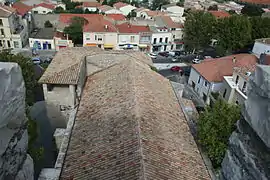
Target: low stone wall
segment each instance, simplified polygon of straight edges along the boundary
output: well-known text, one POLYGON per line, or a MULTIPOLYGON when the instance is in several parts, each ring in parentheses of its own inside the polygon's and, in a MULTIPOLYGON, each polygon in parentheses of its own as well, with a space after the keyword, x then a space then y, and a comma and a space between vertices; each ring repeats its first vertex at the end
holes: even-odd
POLYGON ((25 88, 23 79, 20 67, 15 63, 0 63, 0 118, 0 180, 32 180, 34 177, 34 172, 33 161, 31 157, 27 154, 28 144, 27 119, 25 115, 25 88))

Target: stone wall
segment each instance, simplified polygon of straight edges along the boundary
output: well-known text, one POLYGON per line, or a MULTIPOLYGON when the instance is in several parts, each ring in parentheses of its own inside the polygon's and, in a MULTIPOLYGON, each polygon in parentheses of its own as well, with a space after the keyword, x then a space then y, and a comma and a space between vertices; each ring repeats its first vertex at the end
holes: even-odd
POLYGON ((0 180, 32 180, 34 173, 33 161, 31 157, 27 154, 28 142, 27 123, 27 119, 25 115, 25 88, 23 79, 20 67, 15 63, 0 63, 0 129, 0 180))
POLYGON ((237 122, 237 130, 233 132, 229 140, 229 147, 222 163, 222 167, 220 179, 229 180, 265 180, 270 179, 270 108, 270 66, 258 65, 254 74, 250 79, 248 87, 248 98, 243 108, 242 113, 243 117, 237 122))

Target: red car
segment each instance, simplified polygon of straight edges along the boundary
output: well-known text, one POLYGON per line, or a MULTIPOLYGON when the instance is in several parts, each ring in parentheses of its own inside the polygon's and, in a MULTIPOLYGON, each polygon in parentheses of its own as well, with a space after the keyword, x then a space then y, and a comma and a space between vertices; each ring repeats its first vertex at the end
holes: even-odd
POLYGON ((174 71, 177 72, 175 71, 180 72, 182 71, 181 67, 177 66, 173 66, 172 68, 171 66, 171 71, 174 71))

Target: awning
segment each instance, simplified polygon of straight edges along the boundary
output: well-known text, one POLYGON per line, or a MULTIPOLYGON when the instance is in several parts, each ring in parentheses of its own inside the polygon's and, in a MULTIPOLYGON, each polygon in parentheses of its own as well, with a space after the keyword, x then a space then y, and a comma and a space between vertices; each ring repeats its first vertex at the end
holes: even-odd
POLYGON ((84 46, 96 47, 97 45, 98 44, 88 43, 84 46))
POLYGON ((147 45, 145 44, 139 44, 138 46, 141 48, 147 48, 147 45))
POLYGON ((114 48, 114 45, 110 44, 104 44, 104 48, 114 48))

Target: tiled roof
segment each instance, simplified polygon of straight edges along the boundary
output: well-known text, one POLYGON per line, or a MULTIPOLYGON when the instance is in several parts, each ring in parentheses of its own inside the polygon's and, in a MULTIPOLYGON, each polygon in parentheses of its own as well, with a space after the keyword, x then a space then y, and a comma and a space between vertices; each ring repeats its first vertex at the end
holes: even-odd
POLYGON ((53 10, 54 8, 55 10, 55 5, 53 4, 43 3, 41 3, 34 6, 35 7, 42 7, 53 10))
POLYGON ((9 17, 11 14, 16 12, 16 9, 14 8, 12 8, 8 6, 2 5, 0 5, 0 17, 9 17))
POLYGON ((103 5, 97 8, 99 9, 99 10, 103 12, 104 12, 114 9, 113 7, 107 5, 103 5))
POLYGON ((34 7, 30 6, 29 6, 23 3, 18 1, 19 2, 16 2, 11 6, 16 9, 19 15, 24 15, 30 11, 32 11, 30 10, 34 7))
POLYGON ((166 26, 166 27, 171 28, 183 28, 183 25, 179 23, 174 22, 171 18, 172 17, 166 16, 162 15, 164 16, 158 16, 155 18, 160 18, 162 21, 166 26))
POLYGON ((128 23, 124 23, 122 24, 116 25, 117 28, 119 33, 135 33, 146 32, 150 32, 150 30, 149 26, 143 26, 133 25, 128 23))
POLYGON ((230 17, 230 14, 229 13, 225 11, 219 11, 221 10, 217 11, 207 11, 217 18, 221 18, 230 17))
POLYGON ((92 18, 101 17, 103 16, 99 14, 60 14, 59 19, 59 21, 65 24, 67 24, 71 23, 72 18, 75 17, 82 17, 88 20, 90 19, 91 20, 92 18))
POLYGON ((101 6, 101 4, 97 2, 83 2, 83 7, 97 7, 101 6))
MULTIPOLYGON (((135 59, 140 58, 143 62, 151 65, 152 63, 151 59, 147 56, 141 52, 127 51, 108 51, 108 52, 96 47, 74 47, 72 48, 66 48, 62 49, 57 53, 41 78, 40 77, 39 83, 58 84, 77 84, 82 61, 86 58, 84 57, 96 55, 100 57, 104 54, 110 53, 113 54, 128 54, 129 57, 135 59)), ((116 61, 109 60, 105 61, 104 59, 95 60, 98 58, 97 56, 91 64, 95 64, 95 68, 106 67, 110 66, 114 63, 118 63, 119 59, 116 61)))
POLYGON ((84 32, 117 32, 117 30, 113 23, 109 20, 105 19, 102 15, 100 16, 93 17, 91 18, 87 18, 87 19, 89 23, 84 26, 83 31, 84 32))
POLYGON ((113 3, 113 7, 117 9, 119 9, 123 7, 130 5, 122 2, 118 2, 114 4, 113 3))
POLYGON ((270 5, 270 0, 242 0, 240 1, 254 4, 259 4, 270 5))
POLYGON ((62 49, 57 53, 48 67, 42 76, 39 81, 40 83, 59 84, 77 84, 78 79, 79 75, 80 66, 83 58, 87 55, 90 55, 98 52, 102 50, 100 48, 90 47, 75 47, 73 48, 66 48, 62 49))
POLYGON ((103 180, 112 180, 116 179, 127 180, 143 180, 147 179, 160 180, 168 179, 175 180, 191 179, 194 180, 206 180, 210 178, 201 156, 194 140, 191 134, 184 115, 179 105, 169 81, 165 78, 150 69, 149 66, 125 55, 118 55, 116 58, 109 54, 102 59, 124 59, 119 63, 106 68, 88 77, 85 84, 72 133, 60 179, 65 180, 71 179, 86 180, 92 179, 103 180))
POLYGON ((209 59, 205 60, 201 63, 192 65, 193 68, 202 76, 207 80, 210 82, 222 82, 223 78, 223 76, 232 76, 234 67, 240 67, 251 66, 256 64, 258 60, 256 56, 251 54, 235 54, 237 55, 232 55, 224 57, 213 59, 209 59), (233 62, 234 60, 233 60, 235 56, 235 62, 233 62))
POLYGON ((122 21, 126 20, 125 16, 122 14, 107 14, 106 17, 108 17, 116 21, 122 21))
POLYGON ((149 16, 154 16, 152 17, 156 16, 161 15, 166 15, 167 13, 166 12, 156 11, 145 11, 145 13, 149 16))
POLYGON ((135 12, 148 11, 150 10, 143 7, 141 7, 133 10, 135 12))

